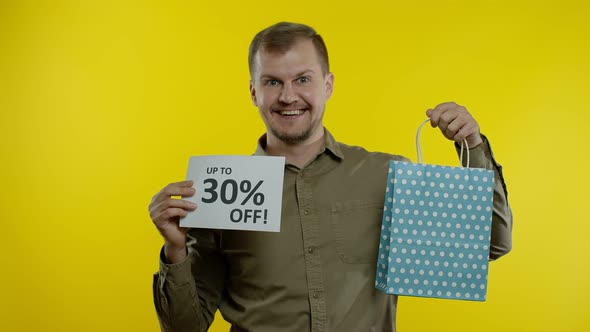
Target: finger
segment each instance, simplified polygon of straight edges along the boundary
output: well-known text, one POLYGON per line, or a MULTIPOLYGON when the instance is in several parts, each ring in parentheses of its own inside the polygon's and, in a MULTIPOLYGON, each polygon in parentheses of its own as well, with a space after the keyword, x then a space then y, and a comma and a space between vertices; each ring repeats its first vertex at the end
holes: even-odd
POLYGON ((443 112, 447 110, 452 109, 457 107, 461 107, 461 105, 456 104, 456 103, 452 101, 450 102, 446 102, 438 104, 434 109, 443 112))
POLYGON ((159 214, 154 217, 153 221, 156 225, 161 226, 166 222, 169 222, 177 218, 185 217, 188 213, 188 212, 183 209, 179 208, 170 208, 163 211, 159 214))
MULTIPOLYGON (((464 131, 465 127, 468 123, 469 117, 465 114, 460 114, 454 118, 450 117, 450 122, 446 127, 444 134, 447 138, 452 139, 456 136, 459 131, 464 131)), ((452 110, 448 113, 453 112, 452 110)))
POLYGON ((191 180, 173 183, 171 183, 165 187, 152 198, 152 204, 161 202, 173 196, 177 196, 190 197, 194 195, 196 190, 192 187, 193 183, 194 182, 191 180))
POLYGON ((432 109, 428 109, 427 111, 427 115, 430 119, 430 123, 433 128, 435 128, 438 126, 441 113, 440 110, 432 109))
POLYGON ((479 126, 475 123, 469 123, 464 126, 461 129, 454 139, 456 142, 460 143, 464 140, 466 140, 469 148, 474 148, 480 144, 483 140, 481 138, 479 126))
POLYGON ((194 211, 198 206, 194 203, 186 200, 170 198, 166 200, 154 205, 150 210, 150 215, 152 219, 159 215, 163 211, 167 209, 175 208, 179 208, 183 209, 187 211, 194 211))

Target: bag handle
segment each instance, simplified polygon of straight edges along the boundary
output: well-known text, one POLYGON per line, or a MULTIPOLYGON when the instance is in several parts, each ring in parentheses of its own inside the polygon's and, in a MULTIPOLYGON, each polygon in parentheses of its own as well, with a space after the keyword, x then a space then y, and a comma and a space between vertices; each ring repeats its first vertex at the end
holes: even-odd
MULTIPOLYGON (((428 122, 430 121, 430 118, 428 118, 422 122, 418 128, 416 135, 416 142, 417 158, 417 162, 423 164, 424 164, 424 160, 420 143, 419 139, 422 127, 428 122)), ((469 160, 470 160, 468 143, 467 142, 465 138, 461 143, 460 160, 460 164, 462 168, 463 166, 463 155, 464 147, 466 148, 467 154, 466 168, 469 168, 469 160)))

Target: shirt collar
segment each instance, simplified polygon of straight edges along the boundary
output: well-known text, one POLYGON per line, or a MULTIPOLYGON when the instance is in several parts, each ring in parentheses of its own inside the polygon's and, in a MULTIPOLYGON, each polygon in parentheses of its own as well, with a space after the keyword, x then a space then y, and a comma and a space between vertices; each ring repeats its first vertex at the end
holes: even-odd
MULTIPOLYGON (((318 155, 323 153, 327 150, 332 154, 339 159, 344 159, 342 152, 338 144, 334 138, 326 128, 324 128, 324 143, 318 155)), ((257 145, 256 150, 254 155, 259 156, 265 156, 267 155, 264 149, 267 143, 267 135, 263 134, 259 139, 257 145)))

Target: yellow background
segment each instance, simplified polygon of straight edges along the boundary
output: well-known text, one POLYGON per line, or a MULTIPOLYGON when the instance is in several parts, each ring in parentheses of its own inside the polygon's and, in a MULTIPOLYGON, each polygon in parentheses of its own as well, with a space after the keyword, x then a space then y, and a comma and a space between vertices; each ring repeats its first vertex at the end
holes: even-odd
MULTIPOLYGON (((415 159, 413 136, 427 108, 450 99, 468 107, 492 142, 496 158, 503 164, 515 220, 513 252, 490 266, 488 298, 486 303, 400 298, 398 313, 399 331, 590 331, 590 238, 587 165, 590 76, 590 9, 587 1, 355 1, 235 1, 0 1, 0 105, 1 263, 0 331, 158 331, 158 325, 152 302, 151 285, 162 240, 149 219, 147 207, 152 195, 169 182, 184 179, 189 155, 250 154, 264 128, 248 95, 247 48, 254 33, 282 19, 312 24, 326 39, 335 76, 335 92, 328 105, 325 123, 338 140, 376 150, 402 154, 415 159)), ((423 143, 427 162, 457 164, 453 148, 436 130, 424 130, 423 143)), ((227 325, 218 318, 212 331, 228 331, 227 325)))

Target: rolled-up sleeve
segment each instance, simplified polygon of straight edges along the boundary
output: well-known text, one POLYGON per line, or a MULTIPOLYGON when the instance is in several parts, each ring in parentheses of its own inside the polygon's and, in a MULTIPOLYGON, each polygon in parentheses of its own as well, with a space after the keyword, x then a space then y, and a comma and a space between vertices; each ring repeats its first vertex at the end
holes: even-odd
POLYGON ((218 241, 219 233, 212 230, 191 230, 187 237, 187 256, 185 260, 176 264, 166 264, 162 249, 160 255, 160 267, 158 272, 154 274, 153 287, 154 303, 162 331, 168 332, 189 331, 206 331, 212 322, 220 301, 225 283, 225 275, 226 271, 225 262, 219 250, 218 241))
MULTIPOLYGON (((507 199, 508 193, 501 166, 494 158, 491 147, 487 138, 482 134, 483 142, 475 148, 469 150, 469 167, 482 168, 493 170, 495 175, 493 202, 492 227, 491 232, 490 260, 496 260, 509 252, 512 248, 512 227, 513 225, 512 212, 507 199)), ((466 166, 467 156, 467 152, 464 151, 463 165, 466 166)), ((456 145, 457 152, 460 156, 460 146, 456 145)))

